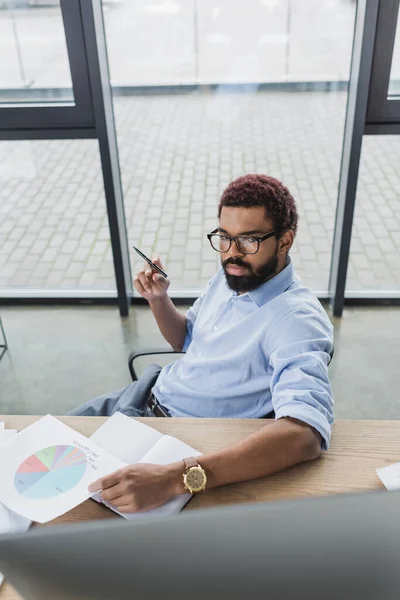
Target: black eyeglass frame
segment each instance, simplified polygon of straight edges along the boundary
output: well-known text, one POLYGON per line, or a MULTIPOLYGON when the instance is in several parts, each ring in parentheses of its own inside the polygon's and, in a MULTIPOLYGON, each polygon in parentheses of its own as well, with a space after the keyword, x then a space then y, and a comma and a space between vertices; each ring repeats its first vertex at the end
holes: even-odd
POLYGON ((216 251, 220 253, 225 253, 229 251, 232 245, 233 240, 238 248, 243 254, 256 254, 259 250, 261 242, 275 235, 277 230, 275 229, 260 237, 254 236, 247 236, 243 235, 239 236, 231 236, 224 234, 218 234, 218 228, 207 234, 208 239, 212 248, 216 251), (257 241, 258 246, 256 252, 246 252, 241 248, 240 244, 237 240, 244 237, 253 239, 253 240, 257 241), (230 243, 228 249, 222 251, 215 248, 212 243, 211 238, 216 235, 222 237, 229 239, 230 243))

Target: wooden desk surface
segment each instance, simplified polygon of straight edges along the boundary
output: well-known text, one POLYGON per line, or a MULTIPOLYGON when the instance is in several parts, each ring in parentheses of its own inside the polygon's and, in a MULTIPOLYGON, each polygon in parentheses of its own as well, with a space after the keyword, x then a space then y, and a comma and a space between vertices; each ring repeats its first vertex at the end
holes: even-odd
MULTIPOLYGON (((268 478, 227 486, 196 495, 183 510, 189 510, 222 505, 307 497, 331 494, 350 493, 382 489, 382 485, 375 472, 376 468, 400 461, 400 421, 353 421, 339 420, 334 423, 331 449, 316 461, 299 465, 268 478)), ((163 433, 177 437, 202 452, 212 451, 234 442, 269 424, 266 420, 232 419, 165 419, 144 418, 138 419, 163 433)), ((91 501, 87 501, 49 524, 72 522, 106 518, 119 518, 115 513, 91 501)), ((87 417, 57 417, 62 421, 86 436, 90 436, 106 419, 87 417)), ((22 429, 41 417, 0 415, 0 421, 5 421, 5 428, 22 429)), ((21 597, 6 582, 0 589, 0 600, 17 600, 21 597)))

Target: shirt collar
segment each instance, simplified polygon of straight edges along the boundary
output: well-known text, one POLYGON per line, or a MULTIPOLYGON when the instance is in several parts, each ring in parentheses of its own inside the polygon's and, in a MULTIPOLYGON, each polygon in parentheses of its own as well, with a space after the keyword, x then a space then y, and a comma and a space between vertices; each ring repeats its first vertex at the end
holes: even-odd
POLYGON ((275 276, 258 287, 254 290, 242 295, 244 296, 248 295, 259 307, 265 304, 282 293, 287 290, 296 279, 296 277, 291 259, 288 256, 288 263, 286 267, 275 276))

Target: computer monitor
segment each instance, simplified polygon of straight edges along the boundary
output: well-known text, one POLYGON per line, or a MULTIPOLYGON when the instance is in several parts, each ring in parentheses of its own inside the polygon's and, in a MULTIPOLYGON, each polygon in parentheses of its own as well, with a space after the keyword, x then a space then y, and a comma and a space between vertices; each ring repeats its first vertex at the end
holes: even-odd
POLYGON ((385 599, 398 599, 400 594, 400 493, 376 492, 377 493, 250 505, 185 512, 176 517, 143 519, 131 522, 123 520, 37 528, 25 534, 3 536, 0 540, 0 567, 9 581, 26 600, 126 600, 181 600, 264 598, 274 600, 385 599))

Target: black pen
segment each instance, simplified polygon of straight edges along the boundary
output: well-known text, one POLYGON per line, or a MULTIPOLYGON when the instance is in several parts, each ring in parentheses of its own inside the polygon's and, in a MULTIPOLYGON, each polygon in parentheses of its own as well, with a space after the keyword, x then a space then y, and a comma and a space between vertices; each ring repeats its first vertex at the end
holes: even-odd
POLYGON ((168 278, 168 276, 160 267, 155 264, 144 254, 137 248, 134 246, 132 246, 135 251, 151 266, 153 270, 160 274, 165 278, 168 278))

